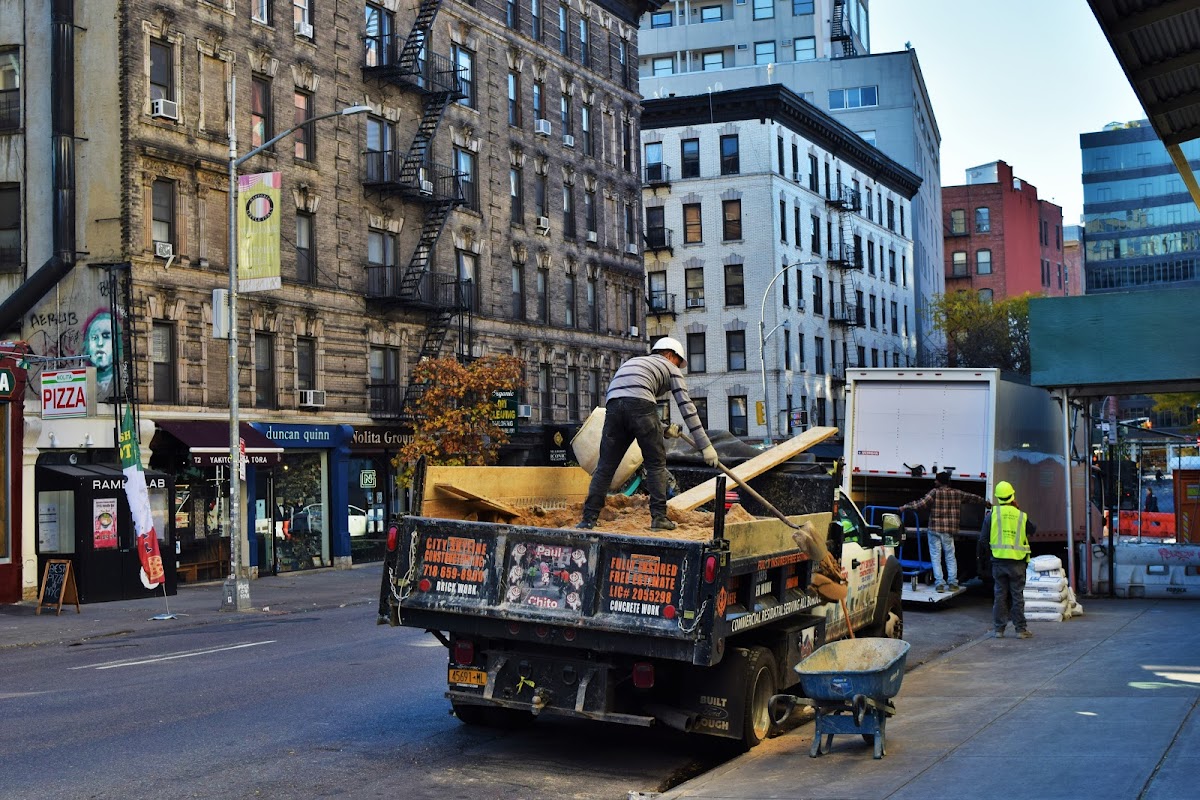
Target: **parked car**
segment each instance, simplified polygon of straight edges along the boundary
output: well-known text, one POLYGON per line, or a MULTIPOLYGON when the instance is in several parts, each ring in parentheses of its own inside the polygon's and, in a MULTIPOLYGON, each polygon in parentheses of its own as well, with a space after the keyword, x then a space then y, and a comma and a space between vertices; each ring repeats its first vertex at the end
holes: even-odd
MULTIPOLYGON (((298 513, 292 517, 290 528, 293 533, 304 533, 310 531, 324 531, 323 520, 324 516, 324 509, 321 503, 307 505, 298 513)), ((348 505, 348 530, 351 537, 361 537, 366 535, 368 531, 368 512, 360 507, 353 505, 348 505)))

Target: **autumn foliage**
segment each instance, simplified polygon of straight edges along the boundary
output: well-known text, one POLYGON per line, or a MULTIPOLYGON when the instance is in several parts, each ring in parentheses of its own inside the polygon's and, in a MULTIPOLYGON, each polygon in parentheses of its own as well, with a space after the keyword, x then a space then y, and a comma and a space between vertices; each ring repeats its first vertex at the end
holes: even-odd
POLYGON ((486 465, 495 463, 501 446, 508 442, 508 434, 493 424, 492 415, 495 406, 491 392, 498 390, 516 390, 522 387, 523 364, 518 358, 500 354, 460 364, 455 358, 428 359, 418 364, 412 372, 412 383, 428 386, 415 406, 416 420, 413 439, 400 448, 397 459, 410 467, 424 456, 430 463, 444 465, 486 465))
POLYGON ((1030 294, 985 301, 976 293, 963 290, 936 296, 931 302, 929 313, 934 328, 946 335, 947 349, 943 352, 929 354, 934 366, 993 368, 1025 375, 1030 374, 1029 317, 1030 294))

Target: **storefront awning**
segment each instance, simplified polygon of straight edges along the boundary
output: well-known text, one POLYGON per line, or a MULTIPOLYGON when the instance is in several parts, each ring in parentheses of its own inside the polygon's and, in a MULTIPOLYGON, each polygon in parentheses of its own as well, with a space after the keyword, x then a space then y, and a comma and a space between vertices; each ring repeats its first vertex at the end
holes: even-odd
MULTIPOLYGON (((204 420, 200 421, 160 421, 156 423, 159 429, 173 437, 188 447, 192 463, 196 466, 228 465, 229 461, 229 424, 221 421, 204 420)), ((282 449, 245 422, 239 424, 240 437, 245 446, 247 462, 250 466, 272 466, 281 462, 282 449)))

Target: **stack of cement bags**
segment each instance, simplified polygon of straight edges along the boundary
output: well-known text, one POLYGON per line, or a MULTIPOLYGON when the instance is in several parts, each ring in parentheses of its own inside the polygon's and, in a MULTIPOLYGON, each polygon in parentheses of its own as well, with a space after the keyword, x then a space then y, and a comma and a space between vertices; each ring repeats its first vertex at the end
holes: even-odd
POLYGON ((1045 620, 1060 621, 1083 613, 1083 608, 1077 601, 1073 591, 1068 585, 1065 571, 1062 566, 1061 559, 1052 555, 1043 555, 1031 559, 1028 565, 1024 593, 1026 618, 1033 620, 1045 620))

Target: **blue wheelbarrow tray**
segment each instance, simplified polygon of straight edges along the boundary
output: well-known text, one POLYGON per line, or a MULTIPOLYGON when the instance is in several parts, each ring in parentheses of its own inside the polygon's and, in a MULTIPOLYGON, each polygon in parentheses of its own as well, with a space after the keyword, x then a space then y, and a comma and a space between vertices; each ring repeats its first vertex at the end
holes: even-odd
POLYGON ((906 658, 910 645, 903 640, 880 638, 860 638, 827 643, 795 666, 805 697, 778 695, 772 699, 772 717, 781 722, 797 706, 812 706, 816 712, 814 737, 810 755, 814 757, 829 751, 834 734, 860 734, 865 741, 874 745, 874 758, 881 758, 885 753, 885 720, 896 713, 891 698, 898 694, 904 674, 906 658))

